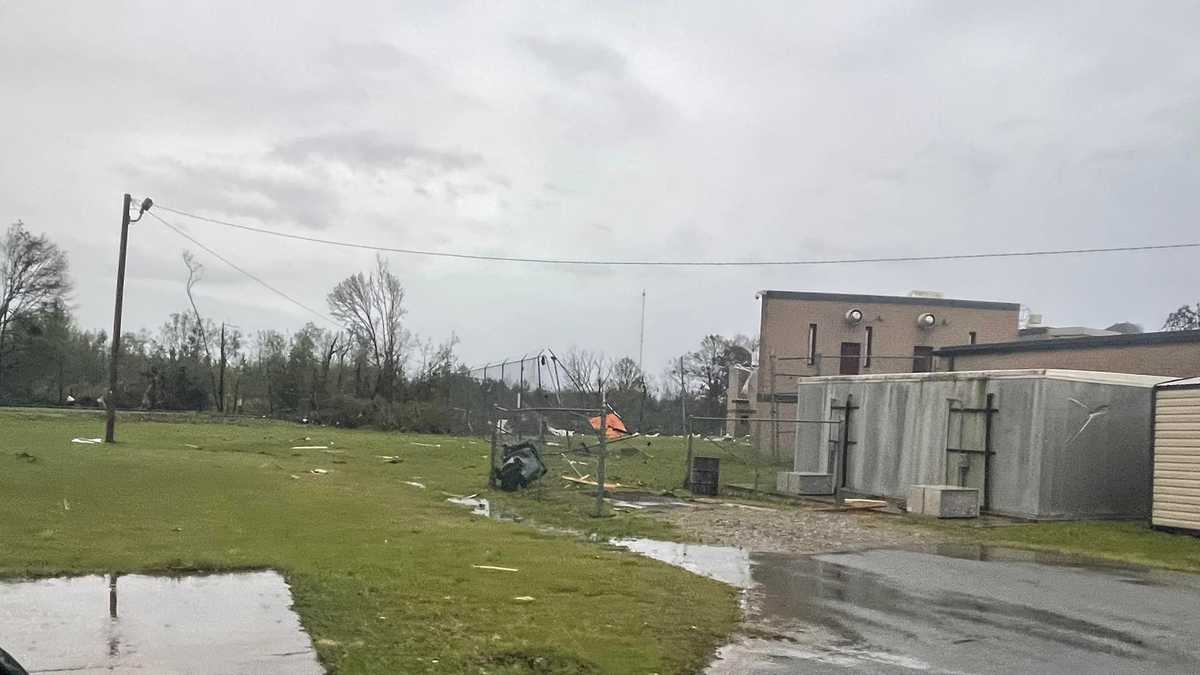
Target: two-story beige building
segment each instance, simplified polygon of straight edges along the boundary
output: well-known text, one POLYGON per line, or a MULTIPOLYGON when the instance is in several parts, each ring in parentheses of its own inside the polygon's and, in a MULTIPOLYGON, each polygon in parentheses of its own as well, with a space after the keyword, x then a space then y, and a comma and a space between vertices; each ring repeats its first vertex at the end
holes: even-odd
MULTIPOLYGON (((1020 305, 1013 303, 950 299, 931 294, 889 296, 763 290, 757 296, 761 303, 760 341, 757 368, 735 369, 730 373, 729 408, 730 417, 769 418, 774 396, 777 419, 794 418, 797 378, 823 375, 919 372, 934 370, 934 351, 945 346, 1014 341, 1018 339, 1020 305)), ((730 432, 739 435, 755 430, 759 446, 763 449, 762 423, 755 425, 739 424, 730 432)), ((790 425, 782 424, 773 445, 790 449, 791 438, 790 425)))

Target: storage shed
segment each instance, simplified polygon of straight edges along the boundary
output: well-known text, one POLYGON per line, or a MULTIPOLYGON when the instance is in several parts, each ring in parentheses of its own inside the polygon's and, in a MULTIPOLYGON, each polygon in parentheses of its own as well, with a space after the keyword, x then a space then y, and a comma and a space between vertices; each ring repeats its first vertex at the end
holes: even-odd
POLYGON ((1158 528, 1179 529, 1200 532, 1200 377, 1162 383, 1155 389, 1154 422, 1153 495, 1152 526, 1158 528))
POLYGON ((1037 369, 807 378, 797 384, 800 419, 841 419, 851 416, 848 425, 796 425, 795 472, 828 474, 838 491, 905 499, 911 485, 942 484, 978 488, 984 512, 1034 519, 1133 518, 1149 516, 1151 505, 1151 427, 1154 387, 1171 378, 1101 372, 1037 369))

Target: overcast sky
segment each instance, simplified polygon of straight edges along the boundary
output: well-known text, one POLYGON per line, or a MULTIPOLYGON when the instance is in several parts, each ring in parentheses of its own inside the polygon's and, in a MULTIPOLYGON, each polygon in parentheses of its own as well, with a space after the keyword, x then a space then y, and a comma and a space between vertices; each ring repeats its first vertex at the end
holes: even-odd
MULTIPOLYGON (((407 2, 0 2, 0 217, 48 234, 68 251, 77 289, 72 300, 82 327, 110 327, 121 193, 239 223, 323 237, 445 251, 539 257, 689 259, 858 257, 1200 241, 1200 2, 631 2, 627 3, 407 2)), ((426 337, 460 336, 462 358, 473 364, 550 346, 562 350, 572 345, 637 356, 640 291, 647 291, 646 366, 652 373, 707 333, 756 333, 759 289, 904 294, 913 289, 939 290, 951 297, 1021 302, 1053 324, 1103 326, 1128 319, 1155 330, 1170 309, 1200 299, 1200 252, 1183 251, 1019 260, 751 269, 571 268, 390 256, 408 291, 409 328, 426 337)), ((340 279, 371 264, 372 255, 229 230, 160 211, 160 215, 239 264, 323 312, 325 293, 340 279)), ((124 326, 153 329, 185 305, 181 251, 192 246, 149 217, 132 227, 124 326)), ((208 270, 198 295, 202 312, 252 331, 270 326, 292 331, 311 318, 197 249, 208 270)))

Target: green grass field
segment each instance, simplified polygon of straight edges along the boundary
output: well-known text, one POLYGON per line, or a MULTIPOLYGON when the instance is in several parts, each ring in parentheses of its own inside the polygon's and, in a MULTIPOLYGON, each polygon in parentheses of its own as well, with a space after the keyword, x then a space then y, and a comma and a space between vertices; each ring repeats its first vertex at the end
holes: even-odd
MULTIPOLYGON (((334 673, 696 672, 740 618, 734 589, 588 540, 588 533, 674 535, 662 523, 633 514, 591 519, 589 496, 551 479, 522 495, 489 495, 532 522, 574 529, 581 535, 552 534, 533 526, 484 520, 445 502, 445 494, 484 492, 488 445, 478 440, 314 428, 268 421, 213 423, 179 417, 162 422, 123 417, 116 445, 74 445, 71 437, 102 435, 103 418, 94 413, 0 410, 0 577, 41 576, 79 573, 274 568, 291 583, 296 609, 327 667, 334 673), (517 574, 476 569, 473 563, 518 568, 517 574), (331 451, 290 449, 298 445, 331 445, 331 451), (376 455, 399 455, 402 462, 390 465, 376 455), (534 596, 534 602, 516 602, 515 596, 534 596)), ((665 440, 640 446, 655 459, 638 454, 613 460, 609 478, 657 489, 677 484, 682 477, 683 441, 665 440)))
POLYGON ((1073 554, 1104 559, 1116 562, 1196 573, 1200 573, 1200 538, 1151 530, 1146 522, 1071 522, 1031 523, 984 528, 947 522, 918 521, 923 525, 937 529, 959 540, 985 544, 1073 554))

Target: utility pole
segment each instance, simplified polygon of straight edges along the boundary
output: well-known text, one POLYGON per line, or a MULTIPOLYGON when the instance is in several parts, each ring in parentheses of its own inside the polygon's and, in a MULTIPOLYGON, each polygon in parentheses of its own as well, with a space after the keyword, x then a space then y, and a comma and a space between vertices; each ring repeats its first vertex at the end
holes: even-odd
POLYGON ((106 397, 107 414, 105 432, 105 443, 113 443, 115 439, 116 403, 118 380, 118 360, 120 348, 122 313, 128 234, 130 219, 131 196, 125 193, 123 200, 118 266, 116 283, 115 302, 109 371, 109 386, 106 397))
POLYGON ((643 367, 644 345, 645 321, 646 295, 645 289, 643 289, 641 297, 641 319, 639 341, 639 356, 638 363, 639 373, 641 373, 643 367))
POLYGON ((225 381, 226 359, 226 324, 222 321, 220 334, 219 369, 218 400, 218 412, 224 413, 225 408, 225 381))
POLYGON ((643 368, 644 346, 645 322, 646 292, 644 288, 642 294, 640 334, 639 335, 639 348, 638 371, 642 392, 639 409, 639 417, 637 429, 639 433, 644 432, 644 420, 645 406, 647 395, 645 377, 643 368))
POLYGON ((111 354, 109 368, 109 387, 106 397, 107 413, 105 431, 105 443, 115 442, 115 432, 118 378, 118 362, 120 346, 123 298, 129 225, 133 222, 137 222, 153 203, 150 198, 143 199, 137 218, 130 219, 131 198, 130 194, 124 194, 123 201, 118 266, 116 284, 113 329, 111 340, 111 354))

